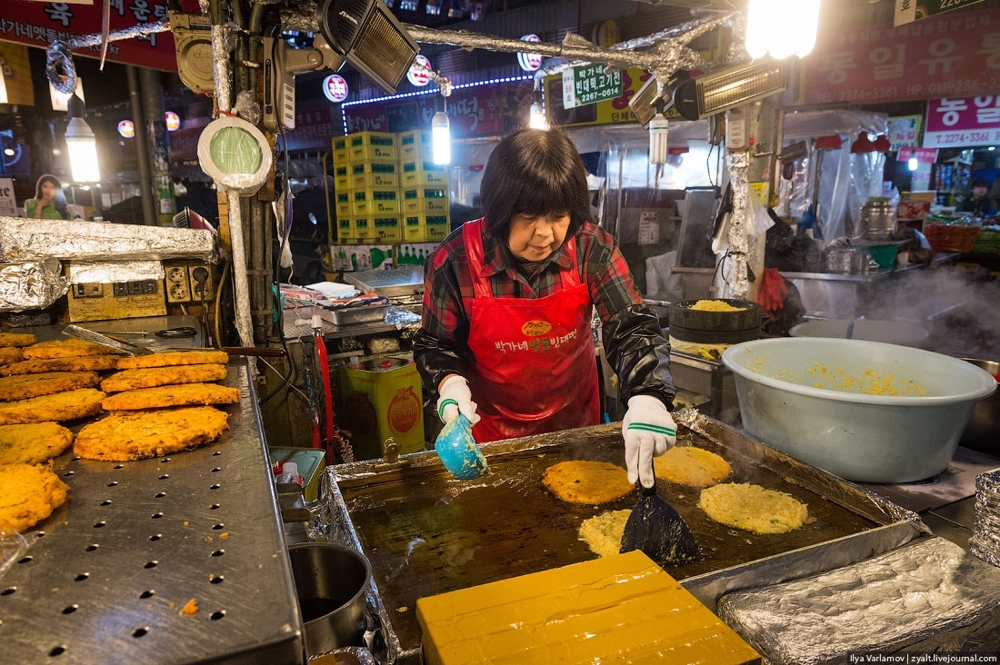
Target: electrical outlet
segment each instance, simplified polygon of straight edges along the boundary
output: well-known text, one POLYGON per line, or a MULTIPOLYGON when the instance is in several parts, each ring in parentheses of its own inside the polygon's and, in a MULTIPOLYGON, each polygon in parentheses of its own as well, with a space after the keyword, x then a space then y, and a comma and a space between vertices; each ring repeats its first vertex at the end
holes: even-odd
POLYGON ((78 299, 85 298, 98 298, 103 296, 103 285, 100 283, 83 283, 79 284, 75 284, 73 290, 73 296, 78 299))
POLYGON ((165 273, 165 281, 167 301, 171 303, 191 302, 191 293, 188 270, 186 266, 174 266, 166 268, 165 273))
POLYGON ((207 266, 197 265, 199 266, 189 266, 190 278, 190 286, 191 300, 197 303, 203 300, 207 302, 213 300, 214 289, 212 276, 211 272, 207 266))
POLYGON ((129 283, 125 282, 115 282, 113 285, 113 293, 115 297, 127 297, 129 294, 129 283))

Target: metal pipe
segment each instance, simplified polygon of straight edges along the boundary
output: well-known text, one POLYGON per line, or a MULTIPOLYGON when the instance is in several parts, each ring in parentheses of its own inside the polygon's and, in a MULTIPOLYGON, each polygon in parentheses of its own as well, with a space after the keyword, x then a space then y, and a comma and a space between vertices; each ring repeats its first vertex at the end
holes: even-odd
MULTIPOLYGON (((143 225, 157 225, 157 218, 156 205, 154 204, 149 149, 146 139, 146 133, 139 128, 134 137, 137 161, 137 167, 140 185, 140 194, 143 218, 143 225)), ((145 117, 142 106, 137 68, 132 65, 126 65, 126 72, 132 116, 138 121, 145 117)))
POLYGON ((165 118, 164 91, 160 71, 142 67, 139 71, 140 92, 142 97, 144 128, 148 135, 149 154, 151 159, 151 174, 153 185, 158 197, 158 205, 159 225, 170 226, 175 209, 175 205, 170 187, 171 175, 170 171, 169 148, 165 118))

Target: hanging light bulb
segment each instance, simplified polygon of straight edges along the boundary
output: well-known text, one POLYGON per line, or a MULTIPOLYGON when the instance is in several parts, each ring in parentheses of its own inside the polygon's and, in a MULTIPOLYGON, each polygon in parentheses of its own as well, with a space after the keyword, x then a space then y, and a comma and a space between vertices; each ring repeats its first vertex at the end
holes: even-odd
POLYGON ((649 162, 653 164, 666 164, 668 153, 668 120, 664 117, 662 113, 657 113, 649 123, 649 162))
POLYGON ((908 161, 908 169, 912 172, 918 170, 919 166, 919 162, 917 157, 911 157, 908 161))
POLYGON ((794 54, 801 58, 809 54, 814 48, 819 18, 819 0, 749 0, 745 40, 746 49, 753 59, 759 59, 769 52, 774 59, 784 59, 794 54))
POLYGON ((450 125, 447 114, 443 111, 437 111, 433 117, 431 123, 433 160, 434 164, 449 164, 451 160, 451 148, 450 125))
POLYGON ((548 130, 549 128, 549 124, 547 118, 540 102, 536 101, 531 104, 529 112, 529 127, 533 129, 548 130))
POLYGON ((69 154, 71 172, 74 182, 98 182, 100 178, 97 155, 96 138, 93 132, 83 117, 85 113, 84 103, 75 95, 69 100, 68 107, 70 119, 66 129, 65 138, 69 154))

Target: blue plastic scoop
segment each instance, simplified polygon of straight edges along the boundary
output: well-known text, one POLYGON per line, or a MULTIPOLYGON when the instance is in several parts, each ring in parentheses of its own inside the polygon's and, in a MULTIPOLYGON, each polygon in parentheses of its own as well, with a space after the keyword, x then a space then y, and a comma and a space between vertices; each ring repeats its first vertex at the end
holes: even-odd
POLYGON ((457 417, 447 423, 438 435, 435 441, 435 449, 445 467, 456 479, 463 480, 474 479, 489 472, 489 468, 485 458, 473 437, 471 423, 465 415, 460 413, 457 417))

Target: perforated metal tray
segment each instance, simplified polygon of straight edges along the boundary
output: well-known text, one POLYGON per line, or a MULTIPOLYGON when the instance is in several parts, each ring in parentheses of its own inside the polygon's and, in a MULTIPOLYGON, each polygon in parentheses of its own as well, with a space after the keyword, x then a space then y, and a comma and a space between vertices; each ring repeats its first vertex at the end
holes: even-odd
POLYGON ((165 457, 122 463, 100 462, 73 457, 71 451, 55 460, 54 470, 70 487, 68 502, 34 530, 38 537, 25 556, 0 578, 0 663, 299 663, 304 662, 303 631, 265 454, 258 416, 244 366, 232 364, 227 383, 241 388, 241 403, 228 407, 230 429, 214 444, 165 457), (193 598, 199 609, 194 615, 181 614, 181 608, 193 598))

